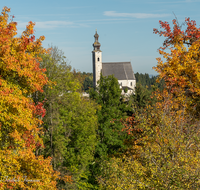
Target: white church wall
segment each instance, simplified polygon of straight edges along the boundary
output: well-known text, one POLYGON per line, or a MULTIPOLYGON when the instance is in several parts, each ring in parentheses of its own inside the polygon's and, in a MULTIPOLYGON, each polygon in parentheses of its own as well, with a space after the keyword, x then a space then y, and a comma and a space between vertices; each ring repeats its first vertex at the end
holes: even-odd
POLYGON ((136 80, 118 80, 118 84, 119 82, 120 86, 124 86, 134 89, 136 86, 136 80))
POLYGON ((127 87, 133 89, 131 90, 129 89, 127 92, 127 93, 124 92, 124 90, 122 90, 122 94, 131 94, 135 92, 134 91, 136 86, 136 80, 118 80, 118 82, 121 88, 123 87, 127 87))

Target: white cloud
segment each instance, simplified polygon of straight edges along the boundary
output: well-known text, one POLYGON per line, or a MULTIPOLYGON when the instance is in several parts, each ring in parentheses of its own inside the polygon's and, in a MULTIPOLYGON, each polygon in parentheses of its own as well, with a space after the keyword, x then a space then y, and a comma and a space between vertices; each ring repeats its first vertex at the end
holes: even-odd
MULTIPOLYGON (((75 25, 73 22, 61 21, 42 21, 44 22, 38 21, 40 22, 35 22, 35 28, 42 29, 52 29, 60 27, 70 26, 71 27, 75 25)), ((27 24, 28 26, 28 22, 17 22, 18 29, 19 28, 25 28, 26 26, 27 24)))
POLYGON ((104 14, 105 16, 118 17, 124 17, 139 18, 158 18, 163 17, 170 16, 170 14, 156 14, 140 13, 118 13, 115 11, 105 11, 104 14))
POLYGON ((43 22, 36 22, 35 28, 36 26, 36 28, 45 29, 51 29, 60 27, 65 26, 73 26, 74 24, 73 22, 61 21, 45 21, 43 22))
MULTIPOLYGON (((82 27, 86 28, 84 27, 90 27, 86 24, 82 23, 77 23, 70 21, 39 21, 37 22, 38 21, 34 22, 35 24, 34 30, 35 29, 52 29, 64 27, 77 28, 82 27)), ((19 33, 23 32, 26 28, 26 27, 28 24, 28 22, 17 22, 17 26, 18 32, 19 33)))

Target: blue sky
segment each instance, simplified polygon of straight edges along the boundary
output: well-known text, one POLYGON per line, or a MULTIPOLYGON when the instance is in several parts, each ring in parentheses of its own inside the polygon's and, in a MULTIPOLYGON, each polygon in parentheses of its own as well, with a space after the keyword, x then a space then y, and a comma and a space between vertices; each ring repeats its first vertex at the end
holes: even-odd
POLYGON ((1 0, 0 5, 1 10, 5 6, 11 8, 11 15, 15 16, 15 20, 18 24, 18 29, 19 35, 24 29, 28 22, 32 21, 36 23, 35 30, 35 35, 37 38, 43 34, 46 38, 43 44, 44 48, 50 45, 56 46, 63 51, 69 62, 72 67, 79 71, 92 72, 92 65, 91 52, 93 49, 92 45, 94 41, 95 30, 97 29, 102 52, 103 62, 127 61, 131 61, 134 72, 156 74, 152 67, 157 65, 156 59, 159 55, 157 50, 162 44, 164 38, 152 33, 154 28, 159 28, 159 20, 171 22, 175 17, 173 11, 181 24, 187 16, 196 21, 198 27, 200 24, 200 0, 103 0, 99 1, 95 0, 38 0, 31 1, 19 0, 1 0))

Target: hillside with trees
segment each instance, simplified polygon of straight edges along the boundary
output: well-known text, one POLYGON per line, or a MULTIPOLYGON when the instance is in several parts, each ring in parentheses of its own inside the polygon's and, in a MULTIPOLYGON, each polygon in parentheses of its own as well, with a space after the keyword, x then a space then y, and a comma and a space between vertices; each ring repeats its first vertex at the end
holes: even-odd
POLYGON ((136 72, 135 75, 136 80, 136 84, 141 85, 144 87, 147 87, 147 89, 152 90, 152 86, 157 86, 161 91, 164 87, 164 80, 162 80, 159 82, 157 82, 157 80, 158 76, 151 76, 150 78, 149 74, 146 73, 144 74, 136 72))
POLYGON ((184 21, 186 27, 184 31, 175 19, 172 27, 166 22, 159 21, 162 30, 154 29, 154 33, 165 37, 165 41, 159 49, 159 53, 165 59, 157 58, 158 64, 154 69, 158 72, 158 76, 151 77, 147 74, 135 73, 137 84, 135 91, 129 98, 123 96, 117 79, 113 76, 101 76, 96 89, 92 89, 92 74, 78 72, 69 65, 63 52, 57 46, 46 49, 42 47, 43 36, 35 40, 34 31, 34 23, 30 21, 20 38, 17 34, 16 22, 9 18, 10 9, 4 7, 0 16, 0 160, 0 189, 50 189, 85 190, 92 189, 96 190, 147 189, 200 189, 200 154, 199 150, 200 134, 199 120, 200 102, 200 28, 196 28, 196 23, 188 18, 184 21), (83 91, 89 92, 90 98, 81 97, 83 91))
MULTIPOLYGON (((159 82, 156 81, 158 77, 159 76, 150 76, 150 75, 146 73, 144 74, 136 72, 135 75, 136 80, 136 84, 141 85, 151 91, 152 90, 152 86, 155 86, 158 87, 161 91, 164 87, 164 80, 162 80, 159 82)), ((74 69, 73 72, 75 75, 79 80, 79 81, 82 85, 82 90, 86 92, 91 88, 93 88, 93 74, 91 73, 80 72, 76 72, 74 69)))

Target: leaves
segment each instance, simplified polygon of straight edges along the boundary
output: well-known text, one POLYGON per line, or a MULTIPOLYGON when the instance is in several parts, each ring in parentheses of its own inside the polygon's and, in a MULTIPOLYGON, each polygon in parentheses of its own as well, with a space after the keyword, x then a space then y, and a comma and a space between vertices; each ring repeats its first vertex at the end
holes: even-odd
POLYGON ((156 90, 152 96, 157 100, 155 104, 149 104, 141 110, 135 112, 134 116, 130 117, 123 121, 124 126, 123 130, 134 139, 124 141, 129 147, 122 157, 117 158, 113 158, 102 167, 103 172, 99 178, 99 182, 103 188, 108 189, 195 189, 199 189, 200 161, 199 146, 200 138, 199 115, 199 94, 200 90, 199 81, 199 28, 196 28, 196 22, 186 19, 187 28, 184 32, 178 24, 176 20, 173 21, 173 30, 167 22, 160 22, 161 28, 165 28, 163 32, 154 28, 154 32, 167 38, 164 42, 162 47, 159 49, 159 53, 163 56, 165 61, 158 58, 158 64, 155 70, 160 74, 159 79, 165 80, 165 86, 163 91, 156 90), (169 46, 169 51, 165 50, 169 46))
POLYGON ((56 178, 58 178, 58 173, 54 172, 51 166, 51 158, 44 159, 42 156, 35 156, 34 152, 38 146, 42 146, 42 141, 39 136, 40 130, 38 127, 42 122, 39 118, 40 115, 44 116, 45 112, 42 103, 34 104, 30 94, 37 91, 42 91, 44 85, 48 83, 48 80, 45 74, 45 70, 40 68, 39 62, 40 58, 39 55, 46 52, 46 50, 42 48, 41 43, 44 38, 43 36, 35 41, 35 37, 33 35, 34 31, 33 29, 34 25, 31 21, 27 26, 27 28, 20 37, 16 37, 17 32, 16 25, 18 24, 12 21, 8 22, 10 8, 4 7, 0 17, 0 124, 1 128, 0 133, 0 158, 1 185, 1 189, 19 189, 47 189, 45 188, 56 189, 56 178), (13 184, 12 179, 16 179, 13 184), (36 180, 35 182, 31 182, 31 180, 36 180), (23 179, 26 178, 29 182, 23 179))
POLYGON ((89 164, 93 159, 96 142, 97 117, 96 114, 96 105, 91 101, 84 99, 79 92, 81 89, 81 85, 74 74, 71 70, 71 66, 67 62, 63 52, 56 47, 52 47, 49 55, 42 55, 41 67, 46 69, 46 74, 51 82, 51 84, 45 85, 43 94, 37 92, 32 96, 35 102, 39 107, 43 104, 46 109, 46 114, 43 119, 43 123, 41 125, 44 133, 42 135, 44 142, 45 149, 37 148, 37 153, 46 157, 51 156, 52 158, 52 163, 54 170, 59 171, 61 175, 57 185, 58 189, 70 189, 83 188, 87 189, 88 167, 89 164), (45 97, 45 101, 41 103, 41 102, 45 97))

